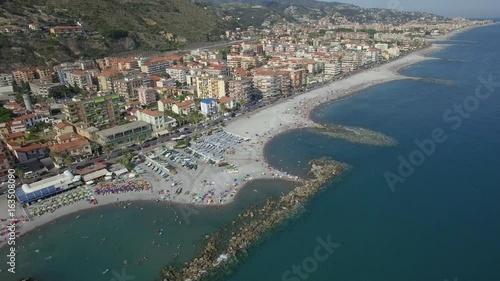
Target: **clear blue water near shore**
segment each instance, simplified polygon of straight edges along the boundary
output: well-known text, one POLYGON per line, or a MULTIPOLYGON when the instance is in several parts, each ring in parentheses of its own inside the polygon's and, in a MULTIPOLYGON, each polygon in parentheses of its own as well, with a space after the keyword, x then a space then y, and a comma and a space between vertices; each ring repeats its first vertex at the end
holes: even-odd
MULTIPOLYGON (((324 190, 309 204, 306 214, 253 249, 248 259, 224 280, 237 281, 271 280, 356 281, 405 281, 482 280, 500 280, 497 266, 500 261, 500 223, 497 218, 500 211, 498 182, 500 178, 500 25, 476 29, 459 35, 454 40, 478 41, 475 43, 459 43, 431 56, 444 59, 420 63, 404 70, 405 75, 452 80, 452 85, 410 80, 390 82, 370 88, 349 98, 318 108, 312 118, 319 122, 361 127, 381 132, 398 140, 398 146, 382 147, 351 143, 304 130, 297 130, 278 136, 265 148, 271 164, 293 173, 303 175, 310 159, 326 156, 349 164, 354 168, 340 180, 326 185, 324 190), (407 160, 420 148, 414 142, 432 138, 434 129, 440 129, 445 142, 435 144, 435 151, 425 158, 407 178, 398 172, 401 157, 407 160), (488 82, 489 74, 496 85, 488 97, 478 102, 467 119, 454 112, 454 105, 472 101, 481 77, 488 82), (324 260, 310 263, 320 239, 329 240, 341 245, 324 260), (386 172, 400 176, 405 182, 396 182, 392 191, 385 177, 386 172)), ((124 259, 128 259, 127 273, 142 281, 156 280, 162 267, 172 260, 177 244, 182 244, 181 261, 193 256, 198 248, 192 248, 193 242, 199 246, 201 237, 230 221, 239 211, 264 195, 264 191, 276 194, 291 187, 276 181, 255 183, 243 191, 236 204, 217 209, 208 209, 193 217, 190 226, 172 224, 175 214, 161 205, 142 203, 144 210, 136 209, 136 202, 128 209, 105 207, 84 212, 78 220, 71 216, 55 224, 44 227, 37 233, 21 240, 29 252, 21 253, 17 264, 26 266, 17 269, 25 276, 31 275, 42 280, 111 280, 113 275, 100 273, 105 269, 121 271, 124 259), (149 257, 141 266, 135 266, 135 260, 143 256, 149 257), (166 230, 162 237, 153 234, 159 227, 166 230), (163 219, 162 226, 151 221, 163 219), (259 194, 251 191, 256 186, 260 188, 259 194), (104 236, 108 239, 101 245, 100 240, 104 236), (152 239, 162 246, 152 245, 152 239), (172 241, 169 247, 163 244, 172 241)), ((18 280, 3 271, 0 280, 18 280)), ((480 93, 486 94, 489 90, 484 86, 480 93)), ((1 256, 5 256, 5 249, 0 249, 1 256)))
MULTIPOLYGON (((403 70, 405 75, 453 80, 452 85, 413 81, 397 81, 375 86, 351 97, 320 108, 315 111, 313 118, 320 123, 331 123, 362 127, 381 132, 397 139, 397 147, 376 147, 345 142, 302 130, 294 131, 276 138, 266 149, 273 164, 294 172, 303 172, 307 160, 325 156, 351 164, 354 168, 340 183, 332 184, 311 203, 305 217, 290 230, 277 235, 270 241, 259 247, 228 281, 266 280, 363 281, 405 281, 482 280, 500 280, 500 273, 496 266, 500 260, 500 223, 497 217, 500 211, 498 183, 500 179, 500 25, 476 29, 458 36, 453 39, 476 41, 478 43, 459 43, 431 56, 444 59, 424 62, 403 70), (414 140, 430 139, 435 128, 441 128, 447 138, 445 142, 436 145, 435 152, 426 158, 403 183, 397 183, 393 193, 383 175, 388 171, 398 175, 399 155, 409 161, 409 155, 418 148, 414 140), (312 262, 318 237, 326 239, 342 244, 324 261, 312 262), (488 98, 480 101, 476 109, 472 98, 482 76, 487 81, 490 74, 497 86, 488 98), (467 119, 454 112, 453 104, 462 104, 469 101, 469 109, 475 109, 467 119), (293 265, 301 267, 300 271, 294 271, 293 265), (451 109, 445 120, 443 115, 451 109)), ((488 92, 484 86, 480 93, 484 94, 488 92)))

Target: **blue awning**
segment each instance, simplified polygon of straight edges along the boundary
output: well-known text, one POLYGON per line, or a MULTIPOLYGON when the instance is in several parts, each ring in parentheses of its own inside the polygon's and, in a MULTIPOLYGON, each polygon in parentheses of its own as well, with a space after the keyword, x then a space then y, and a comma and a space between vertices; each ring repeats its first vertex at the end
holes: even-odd
POLYGON ((16 189, 16 196, 21 203, 22 204, 27 204, 54 194, 61 192, 63 190, 61 190, 53 185, 30 193, 25 193, 23 189, 21 188, 16 189))

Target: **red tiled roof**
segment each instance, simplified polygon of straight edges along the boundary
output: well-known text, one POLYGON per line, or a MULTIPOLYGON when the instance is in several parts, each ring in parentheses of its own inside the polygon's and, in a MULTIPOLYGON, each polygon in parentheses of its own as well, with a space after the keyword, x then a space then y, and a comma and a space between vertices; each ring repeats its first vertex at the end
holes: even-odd
POLYGON ((153 111, 148 109, 140 109, 142 110, 138 110, 142 113, 152 116, 156 117, 160 117, 164 115, 163 114, 157 111, 153 111))
POLYGON ((219 103, 223 104, 230 103, 233 99, 231 97, 223 96, 225 97, 221 97, 219 100, 219 103))
POLYGON ((65 143, 52 146, 51 149, 53 151, 57 152, 61 152, 69 150, 77 149, 84 146, 89 145, 89 141, 86 139, 82 137, 79 138, 70 142, 65 143))
POLYGON ((19 147, 21 144, 17 142, 8 142, 7 144, 11 146, 12 147, 19 147))
POLYGON ((35 150, 41 149, 47 146, 47 144, 42 144, 36 143, 38 144, 33 144, 25 147, 21 147, 15 150, 18 152, 27 152, 35 150))
POLYGON ((71 125, 65 122, 61 122, 55 125, 56 130, 57 129, 61 129, 68 126, 72 126, 71 125))
POLYGON ((57 137, 59 140, 60 141, 71 140, 73 138, 78 138, 78 135, 74 133, 66 133, 68 134, 64 134, 57 137))
POLYGON ((175 104, 177 107, 182 108, 184 109, 189 108, 194 104, 194 101, 190 100, 185 100, 185 101, 178 103, 175 104))
POLYGON ((16 133, 12 133, 7 136, 7 139, 17 138, 19 137, 23 137, 25 136, 24 132, 18 132, 16 133))
POLYGON ((162 78, 159 76, 155 75, 152 75, 148 77, 153 81, 160 81, 162 78))
POLYGON ((168 98, 164 99, 161 99, 160 102, 162 102, 164 104, 168 104, 173 103, 173 100, 172 100, 168 98))
POLYGON ((33 114, 28 114, 20 116, 12 120, 15 121, 24 121, 28 119, 32 118, 36 116, 36 114, 32 113, 33 114))

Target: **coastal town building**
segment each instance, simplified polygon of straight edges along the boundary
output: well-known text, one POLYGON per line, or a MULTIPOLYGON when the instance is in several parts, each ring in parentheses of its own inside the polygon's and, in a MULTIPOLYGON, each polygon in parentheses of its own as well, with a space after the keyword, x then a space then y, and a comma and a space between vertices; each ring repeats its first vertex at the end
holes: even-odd
POLYGON ((218 98, 229 94, 229 79, 225 76, 220 75, 218 76, 202 75, 197 77, 196 78, 196 84, 197 94, 198 98, 218 98))
POLYGON ((160 58, 151 58, 142 64, 140 68, 142 72, 148 75, 156 75, 165 74, 166 72, 167 67, 168 67, 173 63, 168 58, 162 57, 158 57, 160 58))
POLYGON ((253 80, 253 84, 256 94, 260 96, 261 98, 266 99, 279 96, 281 95, 281 80, 277 72, 270 70, 261 70, 254 73, 253 80))
POLYGON ((92 84, 92 80, 90 72, 77 70, 79 71, 73 71, 69 73, 69 75, 68 84, 74 87, 79 87, 77 88, 83 89, 86 85, 91 84, 92 84))
POLYGON ((141 105, 148 105, 156 102, 156 98, 157 94, 156 90, 154 88, 150 88, 142 86, 143 87, 138 88, 138 95, 139 101, 141 105))
POLYGON ((135 142, 136 143, 140 140, 144 140, 148 139, 152 137, 152 131, 151 124, 143 121, 135 121, 96 132, 96 142, 102 145, 123 146, 130 144, 135 142))
POLYGON ((171 66, 167 68, 166 69, 166 73, 173 79, 181 83, 186 83, 187 81, 187 76, 189 72, 189 69, 186 67, 178 65, 174 65, 176 66, 171 66))
POLYGON ((26 114, 15 118, 11 121, 13 122, 17 121, 22 123, 25 127, 25 128, 29 128, 34 126, 38 123, 40 122, 44 122, 44 117, 35 113, 29 113, 31 114, 26 114))
POLYGON ((123 97, 127 101, 138 100, 138 89, 141 87, 146 87, 150 86, 151 80, 147 77, 143 75, 136 75, 132 74, 124 78, 115 80, 113 82, 113 88, 115 93, 123 97))
POLYGON ((109 96, 99 97, 83 100, 75 100, 64 103, 62 111, 67 121, 73 124, 78 123, 83 123, 87 126, 101 127, 116 124, 120 118, 122 111, 124 111, 124 102, 121 96, 115 95, 111 95, 109 96))
POLYGON ((77 135, 74 136, 76 137, 72 137, 69 141, 65 141, 62 143, 56 144, 50 147, 50 151, 57 154, 61 155, 68 155, 72 156, 76 158, 81 158, 86 157, 92 155, 92 151, 90 143, 87 139, 77 135))
POLYGON ((146 109, 137 109, 134 114, 138 121, 143 121, 149 123, 151 126, 153 131, 158 131, 163 130, 170 126, 174 127, 178 126, 176 120, 170 117, 163 114, 163 112, 146 109))
POLYGON ((21 204, 29 204, 48 197, 68 191, 82 185, 81 176, 77 175, 73 175, 68 169, 61 174, 56 175, 51 177, 48 177, 36 182, 28 184, 24 184, 19 188, 16 189, 16 196, 18 200, 21 204))
POLYGON ((158 110, 161 112, 165 112, 167 110, 172 110, 172 107, 174 103, 174 101, 170 99, 166 98, 167 99, 162 99, 157 102, 158 106, 158 110))
POLYGON ((201 113, 205 115, 206 116, 211 116, 217 114, 219 111, 218 101, 215 99, 211 98, 207 98, 200 101, 201 113))
POLYGON ((28 83, 34 79, 49 80, 51 79, 52 71, 49 69, 45 67, 29 67, 25 68, 20 68, 13 71, 12 74, 15 82, 19 85, 23 83, 28 83))
POLYGON ((229 96, 234 99, 238 101, 243 101, 241 102, 246 103, 251 100, 252 97, 254 93, 253 84, 252 80, 239 77, 228 81, 228 88, 229 96))
POLYGON ((37 143, 35 144, 30 144, 32 145, 18 147, 13 149, 13 152, 20 164, 21 163, 26 163, 30 162, 35 161, 48 156, 47 150, 48 144, 43 144, 37 143))
POLYGON ((223 97, 218 100, 219 106, 221 109, 222 110, 233 110, 237 105, 237 103, 233 98, 229 97, 223 97))
POLYGON ((36 79, 35 79, 31 81, 30 80, 29 84, 31 91, 34 96, 48 97, 50 90, 59 86, 61 85, 58 83, 52 83, 51 81, 36 79))
POLYGON ((197 110, 196 109, 196 105, 194 101, 192 100, 185 100, 185 101, 177 103, 174 103, 172 106, 172 111, 177 114, 180 115, 187 115, 189 112, 197 110))
POLYGON ((70 124, 66 122, 59 122, 54 126, 54 130, 58 136, 67 134, 72 133, 74 133, 74 127, 70 124))

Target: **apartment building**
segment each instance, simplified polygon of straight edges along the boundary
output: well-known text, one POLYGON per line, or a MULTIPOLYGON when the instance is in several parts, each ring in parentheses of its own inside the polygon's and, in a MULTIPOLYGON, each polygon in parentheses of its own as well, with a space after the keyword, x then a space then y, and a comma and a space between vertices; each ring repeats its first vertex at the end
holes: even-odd
POLYGON ((54 72, 55 72, 59 79, 59 83, 63 85, 69 85, 69 77, 71 72, 78 70, 87 70, 94 69, 97 67, 96 63, 92 60, 78 60, 80 61, 72 62, 68 62, 60 64, 56 66, 54 66, 54 72))
POLYGON ((99 88, 99 90, 104 91, 114 91, 114 81, 123 78, 123 74, 118 70, 114 69, 106 69, 101 72, 97 77, 99 88))
POLYGON ((205 67, 203 70, 206 74, 213 76, 230 76, 230 69, 227 65, 221 64, 217 65, 213 65, 205 67))
POLYGON ((85 100, 75 100, 64 104, 63 109, 63 113, 67 121, 74 124, 77 123, 84 123, 86 127, 102 127, 115 124, 120 120, 121 112, 124 111, 124 103, 123 98, 117 95, 112 95, 110 96, 98 97, 85 100))
POLYGON ((152 58, 142 64, 140 68, 142 72, 148 75, 154 75, 165 74, 166 72, 167 67, 168 67, 173 63, 169 59, 162 57, 159 58, 152 58))
POLYGON ((196 77, 196 84, 197 96, 200 98, 217 98, 229 95, 229 78, 225 76, 219 76, 215 77, 204 74, 196 77))
POLYGON ((51 80, 52 76, 52 72, 50 69, 43 67, 30 67, 26 68, 20 68, 13 71, 12 73, 14 80, 18 85, 24 82, 24 83, 28 83, 34 79, 39 78, 37 79, 46 80, 51 80))
POLYGON ((136 91, 138 91, 138 95, 139 101, 141 105, 148 105, 156 102, 156 98, 157 94, 156 90, 154 88, 150 88, 142 86, 136 91))
POLYGON ((279 77, 277 72, 270 70, 261 70, 254 73, 253 79, 253 84, 256 94, 259 94, 262 98, 266 99, 279 96, 281 93, 281 78, 279 77))
POLYGON ((334 77, 339 75, 343 72, 342 71, 341 63, 337 62, 328 62, 330 63, 325 63, 325 65, 324 74, 328 76, 334 77))
POLYGON ((77 87, 82 89, 86 86, 90 84, 92 84, 92 80, 90 72, 84 71, 73 71, 69 73, 69 75, 68 84, 74 86, 72 87, 77 87))
POLYGON ((187 76, 189 72, 189 69, 186 67, 178 65, 174 65, 176 66, 171 66, 167 68, 166 69, 166 73, 172 78, 176 81, 180 82, 181 83, 186 83, 187 81, 186 75, 187 76))
POLYGON ((146 109, 137 109, 134 114, 138 121, 142 121, 146 122, 151 125, 153 131, 158 131, 165 130, 169 126, 174 127, 178 126, 176 120, 170 117, 164 115, 163 112, 146 109))
POLYGON ((251 100, 252 98, 253 93, 254 89, 253 88, 253 84, 251 79, 239 78, 228 80, 229 96, 235 100, 244 102, 245 103, 251 100))
POLYGON ((51 89, 60 86, 60 84, 58 83, 52 83, 51 81, 36 79, 35 79, 30 82, 29 81, 29 86, 33 95, 38 96, 44 97, 48 97, 49 94, 51 89))
POLYGON ((150 85, 151 80, 147 77, 141 75, 137 76, 130 75, 130 76, 121 79, 113 80, 113 86, 115 93, 123 97, 127 102, 129 101, 138 100, 138 89, 144 86, 146 87, 150 85))

